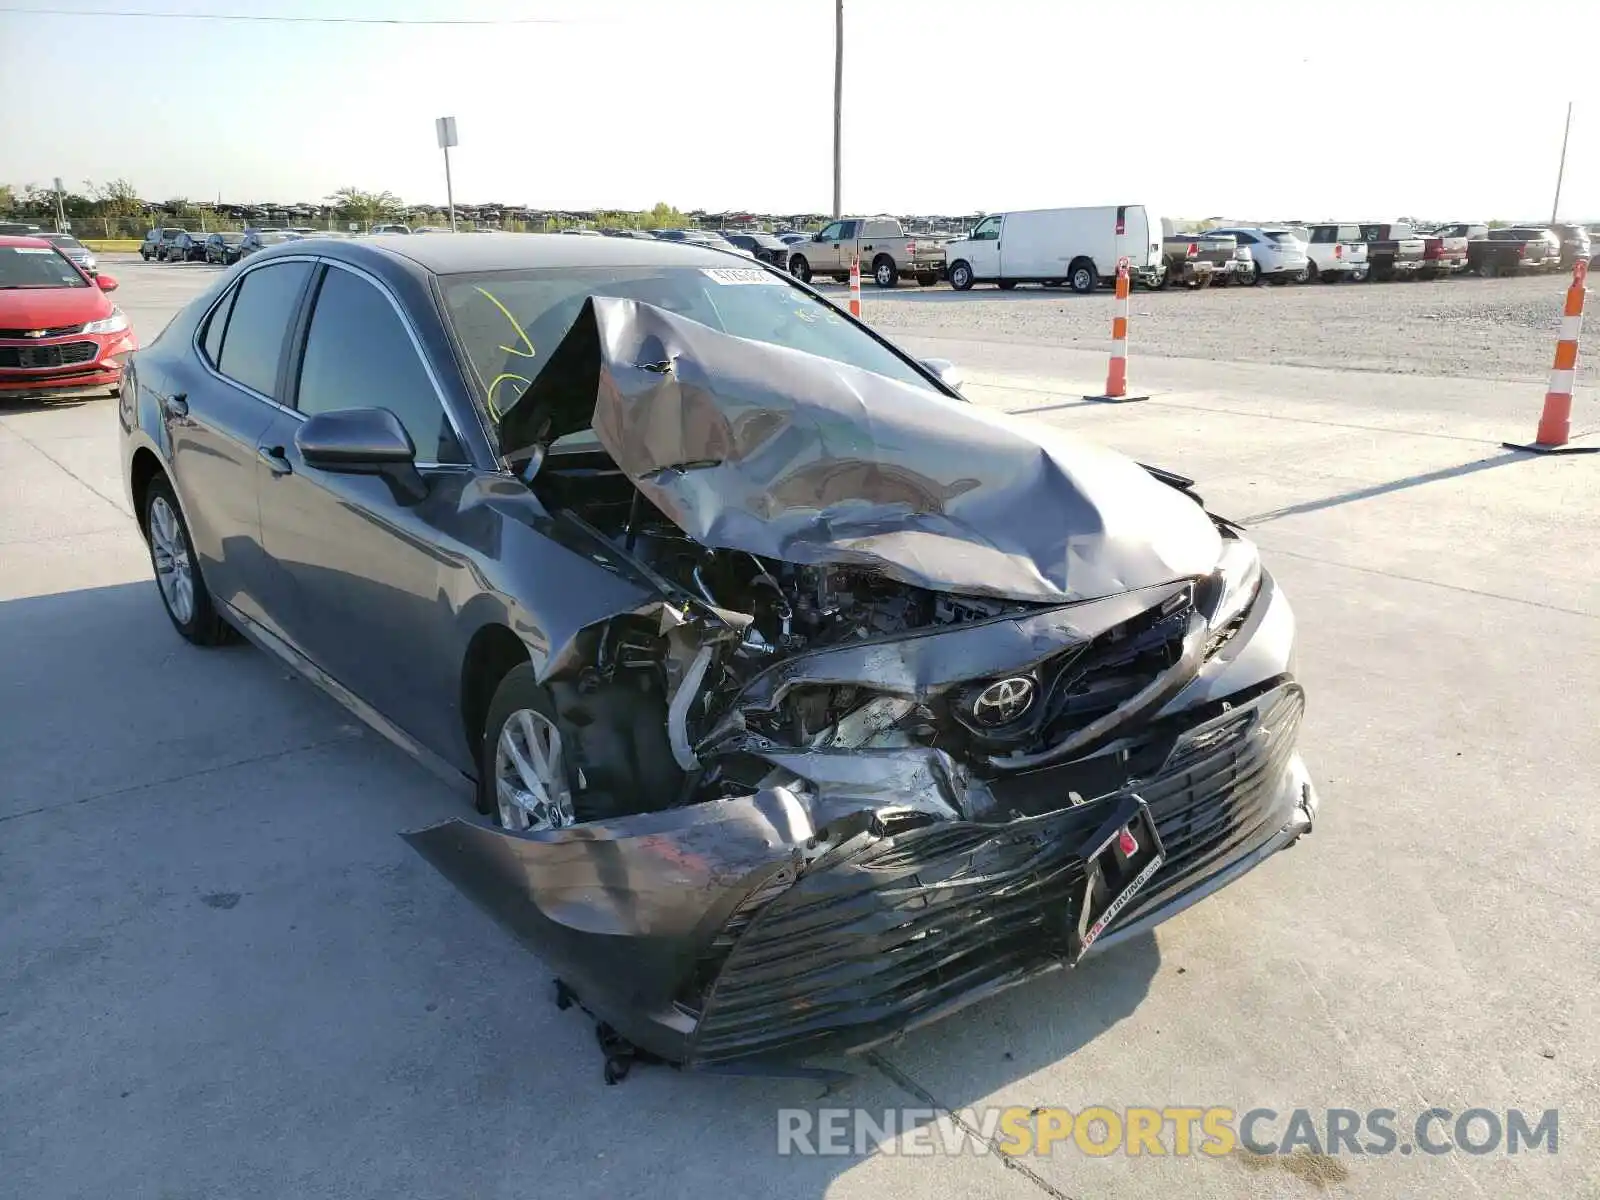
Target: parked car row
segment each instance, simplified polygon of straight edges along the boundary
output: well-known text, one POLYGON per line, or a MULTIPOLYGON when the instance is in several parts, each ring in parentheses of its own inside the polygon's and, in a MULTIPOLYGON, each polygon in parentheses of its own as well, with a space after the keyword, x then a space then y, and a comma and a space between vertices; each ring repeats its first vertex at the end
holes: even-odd
MULTIPOLYGON (((819 276, 844 283, 854 262, 880 288, 894 288, 907 276, 928 287, 946 279, 956 291, 991 282, 1004 291, 1025 282, 1089 293, 1114 281, 1119 261, 1126 259, 1134 282, 1149 289, 1376 280, 1433 279, 1464 272, 1490 277, 1526 272, 1568 269, 1579 259, 1592 260, 1600 249, 1585 226, 1570 224, 1497 228, 1463 221, 1427 229, 1403 222, 1349 223, 1330 222, 1224 227, 1186 234, 1142 204, 1016 211, 984 216, 965 237, 947 241, 910 234, 898 219, 886 216, 841 218, 815 232, 688 229, 571 228, 565 235, 670 241, 709 247, 764 263, 808 282, 819 276)), ((150 229, 139 252, 145 260, 231 264, 265 247, 301 237, 346 235, 307 227, 199 235, 173 226, 150 229)), ((389 223, 373 225, 371 235, 443 233, 448 230, 389 223)))

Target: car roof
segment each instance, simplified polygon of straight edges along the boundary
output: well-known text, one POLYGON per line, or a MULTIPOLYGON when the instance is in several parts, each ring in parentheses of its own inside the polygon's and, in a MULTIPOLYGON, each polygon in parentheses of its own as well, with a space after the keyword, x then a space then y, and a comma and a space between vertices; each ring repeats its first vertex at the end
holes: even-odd
MULTIPOLYGON (((356 242, 327 241, 330 251, 336 247, 341 258, 374 252, 407 260, 434 274, 442 274, 551 267, 662 266, 727 266, 731 256, 727 252, 691 243, 625 238, 581 238, 561 235, 501 233, 475 237, 441 236, 420 239, 406 235, 379 235, 356 242)), ((295 252, 304 253, 321 249, 315 238, 293 244, 295 252)))

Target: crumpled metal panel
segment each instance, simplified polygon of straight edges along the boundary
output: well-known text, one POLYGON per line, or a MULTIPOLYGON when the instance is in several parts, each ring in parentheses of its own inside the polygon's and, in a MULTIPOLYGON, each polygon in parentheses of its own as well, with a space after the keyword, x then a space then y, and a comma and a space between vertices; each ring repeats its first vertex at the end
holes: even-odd
POLYGON ((798 564, 860 565, 916 587, 1026 601, 1059 602, 1093 598, 1208 573, 1220 554, 1219 534, 1199 506, 1125 457, 1046 425, 1022 421, 916 386, 790 348, 739 338, 632 299, 592 296, 533 384, 502 415, 501 446, 512 455, 591 424, 601 444, 644 495, 684 531, 708 547, 751 552, 798 564))

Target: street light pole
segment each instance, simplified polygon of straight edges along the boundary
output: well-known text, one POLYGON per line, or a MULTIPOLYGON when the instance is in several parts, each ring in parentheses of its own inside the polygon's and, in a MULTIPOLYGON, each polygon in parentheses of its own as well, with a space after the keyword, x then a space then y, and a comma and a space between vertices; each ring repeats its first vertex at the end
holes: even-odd
POLYGON ((1564 167, 1570 131, 1570 124, 1572 112, 1572 102, 1569 101, 1566 117, 1566 124, 1564 130, 1560 163, 1554 201, 1552 208, 1551 224, 1556 223, 1564 171, 1564 167))
POLYGON ((833 124, 833 218, 842 217, 841 194, 842 87, 844 22, 843 0, 836 0, 836 38, 833 124))

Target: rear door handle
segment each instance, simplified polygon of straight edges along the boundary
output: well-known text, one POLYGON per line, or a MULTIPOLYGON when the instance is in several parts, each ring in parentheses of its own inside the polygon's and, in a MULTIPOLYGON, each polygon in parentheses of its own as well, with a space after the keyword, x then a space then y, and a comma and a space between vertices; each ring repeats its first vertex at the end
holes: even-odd
POLYGON ((164 399, 163 408, 168 415, 174 417, 183 417, 189 415, 189 405, 187 401, 186 393, 176 393, 164 399))
POLYGON ((292 466, 285 455, 283 447, 263 447, 258 448, 258 457, 265 466, 275 475, 281 476, 292 473, 292 466))

